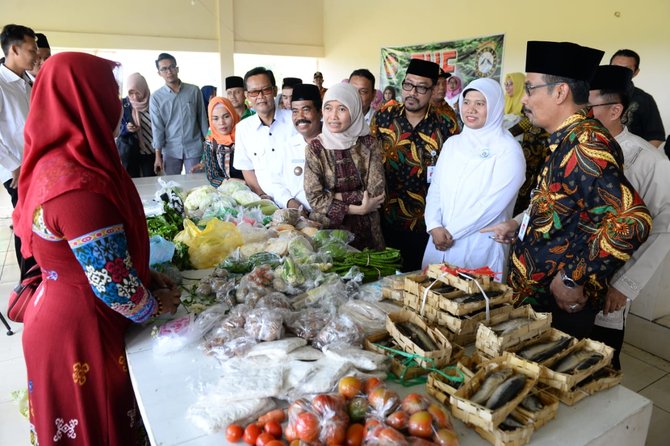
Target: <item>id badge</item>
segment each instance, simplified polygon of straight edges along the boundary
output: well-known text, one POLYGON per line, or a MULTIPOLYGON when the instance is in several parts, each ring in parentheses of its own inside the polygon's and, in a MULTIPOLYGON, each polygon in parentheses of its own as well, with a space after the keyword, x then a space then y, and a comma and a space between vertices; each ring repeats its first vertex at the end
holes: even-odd
POLYGON ((526 211, 525 210, 523 217, 518 233, 518 240, 523 241, 530 219, 530 214, 526 211))
POLYGON ((432 177, 434 172, 435 166, 428 166, 427 169, 427 183, 430 184, 432 180, 432 177))

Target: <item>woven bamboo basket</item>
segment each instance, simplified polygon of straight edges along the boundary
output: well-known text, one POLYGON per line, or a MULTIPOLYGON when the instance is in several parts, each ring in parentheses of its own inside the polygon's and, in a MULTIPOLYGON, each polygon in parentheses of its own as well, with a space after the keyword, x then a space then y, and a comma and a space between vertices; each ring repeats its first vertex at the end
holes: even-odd
POLYGON ((613 356, 613 349, 603 343, 589 339, 582 339, 571 347, 541 366, 540 382, 548 386, 559 390, 563 392, 568 392, 580 382, 587 378, 597 371, 611 364, 611 360, 613 356), (550 369, 570 353, 581 349, 585 349, 592 352, 601 354, 603 358, 587 369, 572 374, 568 373, 560 373, 550 369))
POLYGON ((476 338, 476 348, 490 356, 494 357, 502 354, 505 350, 522 342, 537 336, 550 329, 551 323, 551 313, 536 313, 529 304, 515 309, 510 312, 501 320, 492 317, 491 323, 487 326, 482 324, 478 328, 476 338), (528 322, 502 335, 497 335, 490 327, 513 318, 525 318, 528 322))
POLYGON ((623 377, 623 373, 610 367, 605 367, 602 371, 604 372, 604 376, 600 378, 590 381, 585 384, 579 383, 573 388, 567 391, 561 391, 557 389, 548 389, 549 392, 557 397, 563 403, 570 406, 574 405, 583 399, 598 392, 611 388, 621 383, 623 377))
POLYGON ((541 370, 538 365, 524 361, 513 355, 506 353, 504 355, 484 363, 480 369, 469 381, 450 397, 450 402, 453 415, 467 424, 479 427, 487 431, 492 431, 506 418, 531 390, 535 386, 541 370), (525 385, 516 396, 501 407, 494 411, 470 401, 470 397, 475 394, 490 373, 503 368, 511 368, 516 373, 522 373, 527 377, 525 385))
POLYGON ((452 349, 451 343, 442 333, 428 326, 424 320, 415 313, 407 310, 388 314, 386 320, 386 329, 403 351, 418 355, 415 359, 420 366, 438 368, 447 365, 450 360, 452 349), (425 351, 406 336, 396 327, 396 323, 410 322, 422 328, 437 345, 440 349, 433 351, 425 351))
POLYGON ((533 423, 534 430, 537 430, 555 418, 559 407, 559 401, 558 397, 547 391, 538 388, 534 388, 529 395, 533 395, 539 399, 543 406, 540 410, 534 412, 525 408, 520 405, 516 408, 515 412, 517 412, 524 418, 533 423))
MULTIPOLYGON (((389 338, 393 339, 385 329, 384 331, 373 334, 364 339, 364 349, 385 355, 390 358, 390 371, 395 375, 402 380, 410 380, 417 377, 425 375, 430 371, 418 365, 414 362, 406 363, 407 358, 403 357, 383 348, 376 344, 389 338)), ((397 350, 403 350, 394 341, 391 347, 397 350)))
POLYGON ((513 412, 510 415, 525 426, 511 431, 504 430, 500 428, 495 428, 492 430, 487 430, 477 426, 474 427, 475 431, 483 438, 493 445, 496 446, 519 446, 527 444, 530 440, 534 431, 533 423, 527 420, 513 412))
POLYGON ((447 400, 449 395, 452 395, 470 379, 474 376, 474 373, 460 362, 457 362, 454 366, 442 369, 441 372, 451 376, 462 376, 464 380, 462 384, 455 386, 456 384, 437 372, 431 372, 428 376, 426 387, 431 388, 436 392, 441 392, 447 395, 447 400))
POLYGON ((561 331, 551 327, 550 329, 542 333, 537 336, 522 342, 514 346, 510 347, 506 350, 519 356, 518 354, 523 348, 530 347, 536 344, 556 341, 564 337, 570 337, 571 339, 567 347, 561 352, 559 352, 539 363, 541 365, 551 362, 555 358, 559 356, 562 352, 575 345, 578 341, 578 340, 561 331))
POLYGON ((493 282, 491 277, 485 275, 473 274, 467 274, 474 279, 473 280, 451 274, 442 269, 445 266, 450 267, 452 269, 456 269, 459 267, 449 264, 444 263, 428 265, 427 274, 431 278, 439 280, 463 291, 470 294, 480 292, 480 286, 486 291, 492 282, 493 282))
POLYGON ((460 334, 476 333, 480 323, 488 325, 495 324, 497 320, 505 320, 509 317, 507 315, 515 309, 511 304, 504 304, 490 309, 490 320, 486 323, 486 312, 482 311, 468 315, 460 316, 454 316, 446 312, 438 312, 436 324, 448 327, 453 333, 460 334))

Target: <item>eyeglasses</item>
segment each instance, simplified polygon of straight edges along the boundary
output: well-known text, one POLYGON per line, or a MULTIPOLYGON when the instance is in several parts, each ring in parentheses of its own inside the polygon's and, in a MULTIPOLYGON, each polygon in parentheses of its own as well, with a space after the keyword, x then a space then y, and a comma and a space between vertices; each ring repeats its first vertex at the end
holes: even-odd
POLYGON ((545 87, 556 85, 566 82, 552 82, 543 84, 535 85, 531 85, 530 83, 526 82, 524 85, 524 89, 527 95, 530 96, 532 91, 535 89, 545 87))
POLYGON ((403 81, 402 84, 402 89, 409 92, 415 89, 418 94, 425 94, 434 87, 432 86, 426 87, 428 86, 415 85, 407 81, 403 81))
POLYGON ((594 104, 589 104, 590 107, 604 106, 620 104, 620 102, 606 102, 608 103, 594 104))
POLYGON ((269 95, 273 93, 274 91, 274 87, 272 86, 269 86, 265 87, 261 88, 263 89, 255 90, 249 90, 247 91, 247 95, 251 98, 255 98, 261 94, 265 95, 269 95))
POLYGON ((178 67, 174 64, 173 64, 159 68, 159 71, 163 73, 165 73, 169 71, 175 71, 178 67))

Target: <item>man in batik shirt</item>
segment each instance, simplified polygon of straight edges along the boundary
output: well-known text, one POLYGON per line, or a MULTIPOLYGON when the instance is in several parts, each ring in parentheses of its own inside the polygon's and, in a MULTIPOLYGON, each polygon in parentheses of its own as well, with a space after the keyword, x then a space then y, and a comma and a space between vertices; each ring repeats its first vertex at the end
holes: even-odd
POLYGON ((424 220, 425 199, 431 176, 442 146, 448 137, 458 132, 458 123, 435 112, 430 103, 433 89, 438 79, 439 66, 432 62, 416 59, 411 59, 402 84, 403 104, 386 105, 375 114, 370 124, 371 134, 379 138, 382 144, 387 189, 386 200, 382 208, 382 229, 386 245, 400 250, 404 261, 403 271, 410 271, 420 269, 424 249, 428 241, 428 237, 424 220))
POLYGON ((621 149, 609 132, 590 113, 587 107, 590 83, 604 52, 572 43, 541 42, 531 41, 527 47, 525 95, 522 101, 532 124, 547 130, 549 155, 541 171, 528 209, 515 219, 483 230, 494 233, 495 240, 508 243, 517 236, 513 246, 508 282, 514 291, 516 304, 531 303, 536 310, 552 312, 552 326, 579 338, 589 336, 597 311, 602 307, 609 280, 649 235, 652 219, 642 200, 623 174, 623 155, 621 149))

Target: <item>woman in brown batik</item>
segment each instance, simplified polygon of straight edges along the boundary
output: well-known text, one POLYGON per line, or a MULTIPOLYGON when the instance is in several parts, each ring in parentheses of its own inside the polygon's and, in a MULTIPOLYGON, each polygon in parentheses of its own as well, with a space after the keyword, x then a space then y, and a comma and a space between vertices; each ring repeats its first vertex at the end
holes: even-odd
POLYGON ((377 139, 371 136, 363 115, 361 101, 356 89, 348 84, 337 84, 326 91, 323 102, 323 129, 321 134, 308 145, 306 153, 304 187, 308 201, 312 209, 311 218, 319 220, 328 228, 346 229, 354 234, 355 238, 351 245, 359 249, 369 248, 381 251, 385 246, 380 226, 379 209, 384 200, 385 183, 380 146, 377 139))

